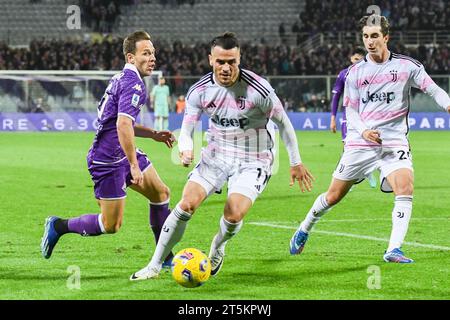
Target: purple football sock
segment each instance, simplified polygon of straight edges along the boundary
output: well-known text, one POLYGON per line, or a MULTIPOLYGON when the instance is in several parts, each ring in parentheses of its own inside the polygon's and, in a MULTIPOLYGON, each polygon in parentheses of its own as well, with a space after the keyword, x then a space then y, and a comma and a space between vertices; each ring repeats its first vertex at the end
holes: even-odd
POLYGON ((96 236, 102 234, 101 228, 98 221, 99 217, 99 214, 87 214, 76 218, 72 218, 68 220, 68 231, 71 233, 77 233, 83 236, 96 236))
MULTIPOLYGON (((160 236, 161 230, 163 226, 165 221, 169 215, 170 214, 169 203, 168 201, 167 203, 161 204, 156 204, 150 203, 150 208, 149 219, 151 228, 154 234, 156 244, 158 241, 160 236)), ((173 255, 171 252, 168 256, 170 259, 173 255)))

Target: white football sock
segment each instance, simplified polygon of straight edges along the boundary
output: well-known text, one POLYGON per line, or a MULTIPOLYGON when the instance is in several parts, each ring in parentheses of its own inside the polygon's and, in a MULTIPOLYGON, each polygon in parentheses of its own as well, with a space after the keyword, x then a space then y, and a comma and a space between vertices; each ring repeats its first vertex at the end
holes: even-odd
POLYGON ((181 239, 184 233, 187 223, 191 217, 191 214, 183 210, 177 205, 172 211, 166 220, 162 228, 161 232, 155 251, 149 264, 149 267, 160 269, 164 260, 172 249, 181 239))
POLYGON ((232 223, 228 221, 222 216, 220 220, 220 226, 219 231, 214 238, 213 242, 211 246, 211 252, 215 251, 216 250, 220 247, 225 245, 227 241, 237 234, 240 230, 243 224, 242 220, 236 223, 232 223))
POLYGON ((324 194, 319 195, 315 201, 313 205, 307 215, 303 221, 300 225, 299 229, 303 231, 304 232, 309 233, 314 225, 319 221, 320 217, 330 210, 332 206, 329 206, 326 200, 326 193, 322 193, 324 194))
POLYGON ((388 248, 386 252, 389 252, 396 248, 400 248, 402 245, 408 229, 409 222, 411 217, 412 209, 412 203, 413 195, 400 195, 395 197, 395 203, 394 208, 392 212, 392 230, 388 248))

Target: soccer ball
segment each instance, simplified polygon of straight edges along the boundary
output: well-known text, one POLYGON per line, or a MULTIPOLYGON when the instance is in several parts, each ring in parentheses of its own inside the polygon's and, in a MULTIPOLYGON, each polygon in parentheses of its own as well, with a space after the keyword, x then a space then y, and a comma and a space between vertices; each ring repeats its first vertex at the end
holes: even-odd
POLYGON ((180 251, 173 257, 172 264, 172 275, 177 283, 184 287, 191 288, 197 287, 202 285, 209 279, 211 272, 211 264, 209 258, 200 250, 193 248, 188 248, 180 251))

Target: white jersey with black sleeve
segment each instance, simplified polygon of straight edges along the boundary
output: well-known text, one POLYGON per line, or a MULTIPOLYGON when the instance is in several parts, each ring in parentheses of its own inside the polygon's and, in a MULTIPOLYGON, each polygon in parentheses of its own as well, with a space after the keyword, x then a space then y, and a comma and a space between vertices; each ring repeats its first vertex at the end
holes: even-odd
POLYGON ((410 57, 390 52, 388 60, 383 63, 375 63, 368 55, 363 59, 349 68, 344 91, 344 105, 347 109, 348 127, 348 132, 345 142, 345 148, 371 148, 380 147, 380 145, 366 141, 361 134, 368 129, 380 130, 383 147, 401 147, 409 146, 407 135, 409 130, 408 121, 408 114, 410 110, 410 91, 411 87, 419 88, 434 98, 438 105, 445 109, 450 105, 450 99, 447 93, 437 86, 427 73, 421 63, 410 57))
POLYGON ((288 151, 291 167, 301 163, 295 132, 292 125, 283 108, 282 104, 271 85, 263 78, 248 70, 240 69, 239 79, 231 86, 225 87, 217 83, 212 72, 207 74, 191 87, 186 96, 186 107, 179 142, 179 151, 193 150, 192 136, 195 124, 200 118, 201 114, 205 113, 209 118, 209 126, 207 132, 207 146, 202 152, 210 157, 218 157, 222 160, 236 159, 240 161, 266 161, 269 165, 273 162, 275 149, 273 121, 279 128, 281 137, 288 151))

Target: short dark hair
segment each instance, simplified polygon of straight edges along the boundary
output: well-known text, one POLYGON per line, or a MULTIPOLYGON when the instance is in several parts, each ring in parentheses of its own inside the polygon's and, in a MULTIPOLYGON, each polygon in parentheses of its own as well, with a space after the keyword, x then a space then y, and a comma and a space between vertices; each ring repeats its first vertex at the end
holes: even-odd
POLYGON ((125 57, 125 62, 127 62, 127 54, 130 53, 135 54, 136 52, 136 43, 142 40, 151 40, 151 37, 147 32, 143 31, 135 31, 127 36, 124 40, 123 43, 123 53, 125 57))
POLYGON ((366 54, 366 53, 365 49, 359 46, 355 47, 351 52, 351 55, 353 55, 357 54, 363 56, 367 55, 366 54))
POLYGON ((237 39, 235 34, 231 32, 225 32, 225 33, 221 35, 214 38, 211 42, 211 49, 217 46, 221 47, 226 50, 232 49, 236 47, 236 48, 240 48, 238 39, 237 39))
POLYGON ((378 25, 381 27, 381 31, 384 37, 390 33, 390 25, 387 18, 383 16, 373 14, 371 15, 362 17, 359 21, 359 27, 361 32, 363 32, 363 28, 366 26, 371 26, 378 25))

